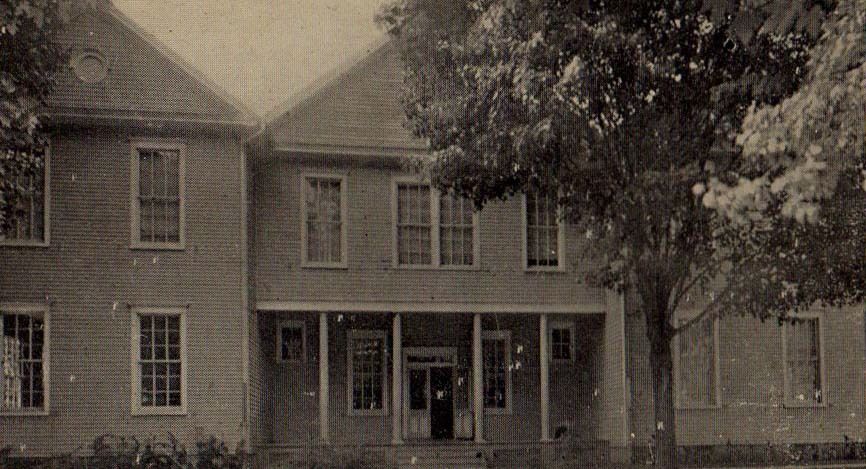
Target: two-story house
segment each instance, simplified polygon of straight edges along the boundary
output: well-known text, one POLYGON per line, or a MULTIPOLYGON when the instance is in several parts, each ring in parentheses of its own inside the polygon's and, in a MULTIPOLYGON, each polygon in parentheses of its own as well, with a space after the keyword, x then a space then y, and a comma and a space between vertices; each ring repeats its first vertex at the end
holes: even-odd
MULTIPOLYGON (((186 443, 212 433, 233 444, 244 440, 263 466, 303 458, 323 449, 370 452, 386 461, 410 464, 443 457, 509 454, 537 464, 562 448, 582 446, 622 461, 644 450, 654 428, 651 383, 642 318, 632 300, 586 284, 585 275, 593 266, 592 242, 557 216, 557 207, 541 194, 523 194, 476 209, 466 201, 438 191, 406 161, 427 148, 406 129, 400 99, 402 68, 394 45, 386 42, 278 108, 260 129, 253 115, 108 3, 75 19, 65 39, 71 60, 52 101, 52 139, 43 175, 32 182, 31 196, 0 244, 0 304, 3 382, 0 392, 0 448, 10 446, 19 457, 70 453, 103 433, 143 437, 173 433, 186 443)), ((747 318, 727 318, 691 330, 675 343, 678 439, 682 446, 766 445, 833 443, 866 438, 864 375, 866 356, 863 308, 813 311, 801 325, 781 327, 747 318)))

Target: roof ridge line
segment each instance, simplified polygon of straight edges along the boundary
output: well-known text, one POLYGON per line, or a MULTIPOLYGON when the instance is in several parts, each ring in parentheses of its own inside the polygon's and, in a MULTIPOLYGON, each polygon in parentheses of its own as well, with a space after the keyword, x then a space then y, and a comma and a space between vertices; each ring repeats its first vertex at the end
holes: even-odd
POLYGON ((260 118, 256 112, 246 105, 238 98, 231 94, 186 60, 155 36, 146 30, 115 6, 112 1, 108 0, 103 3, 105 11, 120 22, 124 26, 148 44, 181 69, 181 70, 233 108, 240 114, 238 122, 246 125, 257 126, 260 122, 260 118))
POLYGON ((385 33, 359 50, 354 54, 320 75, 302 88, 292 94, 284 101, 273 108, 264 115, 265 126, 309 101, 316 96, 321 94, 332 87, 353 70, 361 67, 392 41, 390 35, 385 33))

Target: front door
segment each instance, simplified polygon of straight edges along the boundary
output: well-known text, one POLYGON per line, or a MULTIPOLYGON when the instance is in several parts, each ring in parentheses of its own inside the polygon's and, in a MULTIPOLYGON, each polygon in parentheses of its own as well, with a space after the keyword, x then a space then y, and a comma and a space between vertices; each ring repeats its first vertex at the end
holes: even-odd
POLYGON ((453 367, 430 367, 430 417, 431 437, 435 439, 452 439, 454 436, 454 404, 453 381, 453 367))

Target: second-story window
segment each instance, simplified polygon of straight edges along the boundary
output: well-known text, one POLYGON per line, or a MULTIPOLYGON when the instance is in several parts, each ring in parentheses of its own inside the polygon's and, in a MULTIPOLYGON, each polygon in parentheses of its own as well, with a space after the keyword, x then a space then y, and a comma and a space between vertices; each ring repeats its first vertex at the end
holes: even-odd
POLYGON ((345 181, 344 176, 322 175, 304 175, 303 180, 303 259, 305 265, 314 266, 346 266, 346 247, 347 243, 345 221, 346 216, 345 181))
POLYGON ((478 256, 477 223, 477 215, 470 200, 431 188, 429 184, 410 182, 401 182, 396 184, 395 205, 396 228, 395 232, 396 252, 396 264, 403 265, 463 267, 476 265, 478 256))
POLYGON ((45 151, 42 166, 32 174, 19 175, 14 179, 20 190, 14 199, 10 218, 6 227, 0 233, 0 244, 11 245, 43 245, 48 243, 48 217, 47 213, 48 197, 49 153, 45 151))
POLYGON ((183 247, 184 235, 184 186, 183 181, 184 149, 182 145, 171 143, 156 143, 138 142, 133 146, 133 177, 132 241, 134 247, 155 248, 174 248, 183 247))
POLYGON ((525 266, 529 269, 557 269, 563 266, 562 256, 563 252, 562 246, 563 242, 563 226, 560 222, 557 203, 555 197, 532 191, 525 194, 525 240, 526 244, 525 257, 525 266))
POLYGON ((397 227, 398 263, 404 265, 428 265, 432 263, 432 235, 430 186, 422 184, 401 184, 397 188, 397 227))

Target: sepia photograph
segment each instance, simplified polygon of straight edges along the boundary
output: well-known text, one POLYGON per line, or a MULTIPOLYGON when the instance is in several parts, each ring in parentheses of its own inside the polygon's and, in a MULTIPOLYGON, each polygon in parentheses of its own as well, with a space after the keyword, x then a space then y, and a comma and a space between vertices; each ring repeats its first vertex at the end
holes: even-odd
POLYGON ((866 469, 866 0, 0 0, 0 469, 802 469, 866 469))

